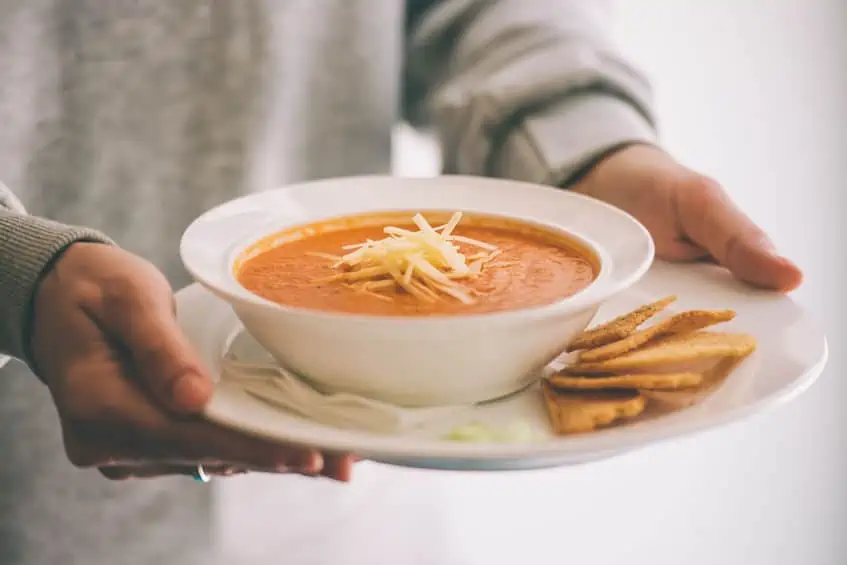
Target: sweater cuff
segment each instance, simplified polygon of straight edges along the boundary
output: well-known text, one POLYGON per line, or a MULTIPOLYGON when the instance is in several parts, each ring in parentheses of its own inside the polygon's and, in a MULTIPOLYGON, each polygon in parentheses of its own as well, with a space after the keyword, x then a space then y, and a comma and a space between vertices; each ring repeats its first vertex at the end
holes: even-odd
POLYGON ((28 354, 28 335, 33 296, 42 275, 54 258, 72 244, 81 241, 113 244, 108 237, 92 229, 70 226, 32 216, 0 211, 0 354, 5 353, 31 364, 28 354))
POLYGON ((631 104, 611 94, 587 93, 571 96, 526 118, 519 126, 510 132, 493 163, 495 176, 548 185, 565 186, 590 163, 614 148, 633 143, 656 143, 656 132, 650 121, 631 104))

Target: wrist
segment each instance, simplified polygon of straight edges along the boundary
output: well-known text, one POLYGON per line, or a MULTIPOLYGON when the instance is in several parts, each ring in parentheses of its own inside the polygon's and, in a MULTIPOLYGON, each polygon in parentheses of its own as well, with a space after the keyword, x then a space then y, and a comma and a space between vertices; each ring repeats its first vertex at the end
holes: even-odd
POLYGON ((683 169, 668 153, 658 146, 647 143, 634 143, 618 149, 596 162, 579 180, 567 187, 572 191, 587 195, 614 205, 625 208, 624 203, 639 199, 646 185, 655 188, 661 185, 667 185, 668 181, 678 177, 683 169))
POLYGON ((607 154, 638 143, 651 144, 657 136, 652 119, 631 102, 608 93, 587 91, 568 96, 560 101, 544 107, 523 118, 517 126, 508 130, 502 143, 497 142, 498 136, 493 136, 494 149, 490 153, 491 166, 488 170, 491 175, 560 187, 572 185, 578 174, 590 169, 607 154))
POLYGON ((577 167, 573 174, 564 180, 560 187, 568 189, 578 184, 609 159, 622 152, 635 146, 646 146, 650 148, 651 144, 641 141, 630 141, 616 144, 602 150, 596 154, 590 157, 577 167))
POLYGON ((43 295, 59 292, 67 294, 72 300, 75 293, 72 286, 79 283, 85 285, 85 273, 76 272, 72 264, 74 255, 84 252, 94 246, 111 245, 108 241, 93 241, 82 239, 70 243, 57 251, 46 264, 33 285, 32 294, 24 324, 23 333, 25 337, 23 344, 25 358, 31 369, 42 380, 32 348, 33 337, 39 304, 43 295))
POLYGON ((0 211, 0 351, 29 363, 27 341, 34 290, 46 267, 58 253, 76 241, 95 241, 110 242, 107 237, 94 230, 66 225, 41 218, 10 212, 0 211))

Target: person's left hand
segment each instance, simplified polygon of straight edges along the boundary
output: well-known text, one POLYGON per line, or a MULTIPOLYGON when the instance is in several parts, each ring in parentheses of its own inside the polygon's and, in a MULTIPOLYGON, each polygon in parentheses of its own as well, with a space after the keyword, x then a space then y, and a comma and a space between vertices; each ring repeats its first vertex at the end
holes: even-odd
POLYGON ((644 224, 654 238, 659 258, 672 261, 712 260, 727 268, 738 278, 755 286, 785 292, 792 291, 802 283, 803 274, 795 264, 778 254, 769 238, 732 201, 718 183, 681 165, 661 149, 645 145, 633 145, 615 152, 598 163, 572 190, 597 198, 628 212, 644 224))

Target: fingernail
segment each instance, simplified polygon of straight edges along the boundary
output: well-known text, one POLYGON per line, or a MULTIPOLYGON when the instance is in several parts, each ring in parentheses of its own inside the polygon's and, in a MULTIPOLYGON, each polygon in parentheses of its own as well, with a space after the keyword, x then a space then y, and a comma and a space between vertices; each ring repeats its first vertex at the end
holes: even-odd
POLYGON ((201 408, 207 403, 212 392, 212 383, 204 377, 195 373, 186 373, 175 381, 171 392, 173 401, 177 406, 189 409, 201 408))

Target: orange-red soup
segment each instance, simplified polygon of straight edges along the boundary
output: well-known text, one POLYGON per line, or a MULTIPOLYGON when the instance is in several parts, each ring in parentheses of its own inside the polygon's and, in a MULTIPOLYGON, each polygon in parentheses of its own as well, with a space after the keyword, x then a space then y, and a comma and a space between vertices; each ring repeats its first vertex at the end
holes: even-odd
MULTIPOLYGON (((588 286, 597 276, 596 260, 573 243, 546 232, 521 224, 503 226, 460 224, 453 233, 495 245, 503 252, 477 278, 462 280, 463 286, 476 292, 474 304, 466 304, 449 296, 443 296, 435 302, 426 302, 398 288, 379 292, 393 299, 388 301, 352 288, 339 281, 315 283, 339 272, 330 260, 308 254, 310 252, 344 255, 343 246, 385 238, 383 227, 393 225, 412 230, 418 229, 406 221, 364 225, 351 224, 310 230, 304 237, 279 236, 273 239, 289 240, 277 244, 269 238, 245 252, 245 258, 236 262, 235 275, 241 285, 259 296, 282 305, 331 312, 384 316, 415 316, 476 314, 521 309, 549 304, 573 295, 588 286)), ((459 243, 460 252, 471 256, 480 249, 459 243)))

